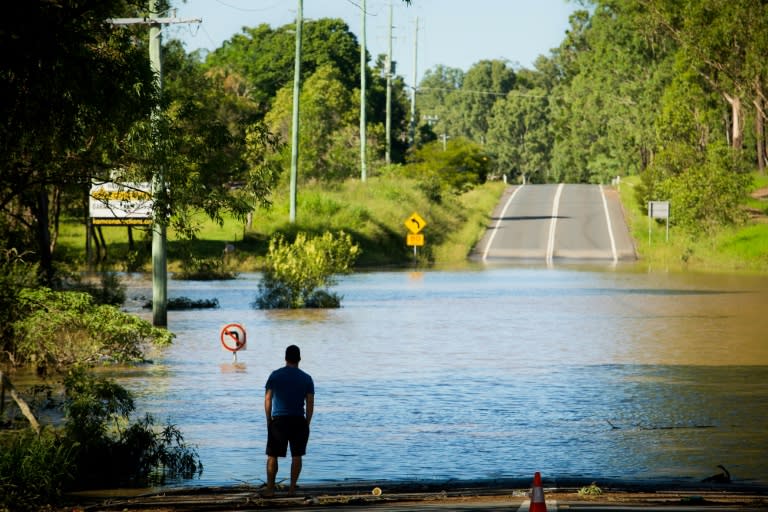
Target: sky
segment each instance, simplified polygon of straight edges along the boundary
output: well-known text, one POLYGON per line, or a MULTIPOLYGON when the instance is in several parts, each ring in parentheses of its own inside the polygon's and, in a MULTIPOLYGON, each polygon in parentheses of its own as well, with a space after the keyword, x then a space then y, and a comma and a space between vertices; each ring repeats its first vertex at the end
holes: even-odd
MULTIPOLYGON (((566 0, 412 0, 410 7, 401 0, 391 0, 393 14, 392 45, 393 60, 397 63, 396 73, 412 85, 415 71, 417 84, 426 71, 442 65, 467 71, 473 64, 485 59, 500 59, 508 61, 511 66, 531 68, 538 55, 546 55, 563 41, 570 14, 580 7, 574 2, 566 0)), ((167 25, 162 37, 180 39, 189 52, 199 49, 214 50, 246 26, 253 27, 265 23, 275 28, 294 23, 299 0, 173 0, 177 18, 202 18, 202 24, 167 25)), ((303 19, 342 18, 360 41, 362 30, 362 0, 303 0, 303 19)), ((373 61, 378 55, 387 53, 388 43, 389 0, 366 0, 366 45, 373 61)))

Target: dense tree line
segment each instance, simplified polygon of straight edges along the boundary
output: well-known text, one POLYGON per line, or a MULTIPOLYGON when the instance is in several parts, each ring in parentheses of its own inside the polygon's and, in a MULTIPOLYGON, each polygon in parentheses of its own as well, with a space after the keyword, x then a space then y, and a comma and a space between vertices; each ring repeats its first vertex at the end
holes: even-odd
POLYGON ((750 181, 747 172, 757 167, 763 173, 766 160, 765 100, 768 66, 764 59, 768 37, 768 13, 761 1, 598 0, 582 3, 585 8, 574 12, 561 45, 536 61, 533 69, 515 69, 503 61, 479 62, 466 72, 441 66, 427 72, 419 85, 418 101, 425 140, 466 138, 483 145, 493 160, 495 174, 533 182, 570 182, 609 183, 616 177, 639 174, 644 178, 637 200, 671 200, 674 221, 695 230, 739 221, 742 213, 738 206, 750 181))

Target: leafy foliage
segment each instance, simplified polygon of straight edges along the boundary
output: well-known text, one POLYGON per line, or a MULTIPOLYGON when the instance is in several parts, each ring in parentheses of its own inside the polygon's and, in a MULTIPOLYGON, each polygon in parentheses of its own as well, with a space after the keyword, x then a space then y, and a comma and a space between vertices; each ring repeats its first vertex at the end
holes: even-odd
POLYGON ((154 419, 149 415, 131 424, 126 424, 135 409, 132 395, 124 388, 110 381, 92 376, 79 369, 73 369, 65 380, 67 395, 65 406, 67 417, 65 428, 66 438, 78 448, 76 453, 79 485, 100 486, 160 484, 168 477, 181 477, 190 478, 203 471, 195 450, 185 444, 181 432, 170 423, 160 429, 156 429, 154 419))
POLYGON ((433 201, 440 202, 443 194, 459 194, 467 191, 485 182, 491 167, 491 161, 488 154, 480 145, 463 138, 457 138, 444 145, 437 141, 426 144, 414 152, 409 158, 409 163, 402 171, 420 180, 424 189, 433 201))
POLYGON ((38 435, 30 430, 5 433, 0 439, 0 510, 35 511, 61 504, 65 491, 108 487, 160 485, 172 478, 191 478, 202 473, 203 468, 195 449, 187 444, 178 428, 171 424, 158 426, 149 414, 133 422, 130 417, 135 410, 133 396, 123 387, 111 381, 88 374, 81 366, 70 370, 64 380, 64 392, 63 409, 65 420, 63 428, 47 426, 38 435))
POLYGON ((26 312, 18 307, 19 297, 23 290, 34 285, 36 281, 36 270, 35 266, 27 264, 20 253, 14 249, 8 249, 0 253, 0 354, 8 354, 13 350, 15 335, 14 325, 26 312))
POLYGON ((497 102, 494 106, 492 118, 489 122, 488 139, 489 148, 496 154, 496 164, 500 173, 506 174, 510 177, 523 176, 530 182, 545 182, 548 175, 552 136, 549 127, 550 115, 549 100, 544 89, 535 88, 530 90, 522 90, 510 92, 505 100, 497 102))
POLYGON ((0 108, 0 180, 4 185, 0 190, 0 206, 4 215, 15 220, 5 226, 11 228, 11 233, 0 233, 15 240, 12 247, 30 246, 35 248, 34 255, 45 281, 52 282, 54 271, 52 255, 55 239, 51 237, 51 228, 65 192, 82 195, 83 186, 88 186, 90 177, 112 167, 120 152, 120 142, 135 121, 147 117, 156 98, 153 75, 143 48, 134 44, 132 30, 116 30, 103 20, 128 14, 143 14, 144 2, 139 0, 71 1, 56 2, 23 2, 0 20, 0 43, 6 56, 0 66, 0 93, 4 99, 0 108))
POLYGON ((44 288, 24 289, 19 293, 17 308, 28 313, 14 322, 13 327, 16 337, 15 343, 10 351, 12 359, 18 364, 27 364, 36 367, 39 372, 61 371, 75 364, 94 364, 98 362, 132 362, 143 361, 143 350, 149 342, 161 345, 169 344, 174 336, 170 332, 156 328, 146 321, 108 305, 95 305, 90 294, 79 292, 59 292, 44 288))
POLYGON ((721 144, 710 146, 705 153, 690 155, 687 146, 672 146, 665 154, 666 158, 659 158, 654 166, 653 172, 648 173, 649 181, 645 188, 640 188, 642 205, 648 201, 669 198, 671 210, 670 215, 671 222, 681 226, 693 233, 711 234, 715 228, 744 222, 747 213, 740 207, 752 180, 741 154, 721 144), (672 151, 675 147, 684 151, 683 156, 679 157, 672 151))
POLYGON ((259 294, 254 305, 261 309, 290 308, 320 308, 339 307, 341 298, 326 289, 335 284, 335 275, 349 272, 360 251, 359 246, 355 244, 349 234, 341 232, 336 235, 327 231, 323 236, 309 237, 303 233, 298 234, 293 243, 288 243, 282 235, 276 235, 271 239, 263 276, 259 286, 259 294))
POLYGON ((74 482, 77 471, 74 454, 76 447, 73 443, 64 442, 61 435, 53 429, 45 428, 39 435, 29 430, 16 434, 3 436, 0 441, 0 510, 35 511, 41 510, 42 505, 58 503, 61 499, 64 490, 74 482))

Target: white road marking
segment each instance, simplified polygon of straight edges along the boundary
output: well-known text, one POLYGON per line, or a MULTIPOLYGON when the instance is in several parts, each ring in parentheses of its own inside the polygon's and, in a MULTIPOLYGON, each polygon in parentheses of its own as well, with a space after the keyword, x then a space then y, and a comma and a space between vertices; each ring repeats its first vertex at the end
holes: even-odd
POLYGON ((524 185, 521 185, 516 188, 507 201, 498 218, 484 251, 482 259, 485 262, 487 258, 488 254, 500 225, 504 218, 507 210, 518 191, 522 189, 524 185))
POLYGON ((612 228, 612 225, 607 202, 602 183, 600 187, 600 190, 602 199, 605 213, 610 240, 613 260, 613 264, 617 262, 618 258, 615 240, 612 228))
POLYGON ((548 242, 546 256, 546 261, 548 266, 552 266, 557 219, 559 208, 559 202, 564 184, 560 183, 558 187, 554 199, 550 225, 548 242))

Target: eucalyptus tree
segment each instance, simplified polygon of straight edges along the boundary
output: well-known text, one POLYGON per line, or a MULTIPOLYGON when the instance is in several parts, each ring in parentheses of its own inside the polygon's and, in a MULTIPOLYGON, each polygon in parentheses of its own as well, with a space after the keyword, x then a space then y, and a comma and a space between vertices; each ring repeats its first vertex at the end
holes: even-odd
POLYGON ((647 25, 644 9, 637 2, 599 1, 586 22, 587 13, 578 13, 572 19, 572 29, 561 47, 560 58, 564 60, 563 67, 566 73, 563 81, 553 89, 553 123, 557 134, 552 157, 553 172, 563 181, 590 182, 597 183, 610 181, 612 177, 637 173, 646 168, 651 161, 655 142, 654 122, 658 112, 661 95, 670 78, 670 60, 674 53, 674 45, 647 25))
MULTIPOLYGON (((650 11, 650 18, 680 44, 680 49, 692 68, 720 95, 730 108, 729 144, 736 149, 743 149, 745 130, 745 112, 751 102, 755 112, 756 126, 755 131, 759 133, 759 139, 764 137, 764 129, 766 94, 766 83, 768 72, 765 56, 768 51, 768 11, 761 0, 710 0, 706 2, 687 0, 683 2, 668 0, 639 0, 650 11)), ((764 141, 758 140, 759 158, 764 158, 764 141)))
POLYGON ((464 73, 461 69, 438 65, 426 71, 416 90, 417 98, 417 106, 421 124, 430 127, 432 132, 439 136, 455 136, 459 133, 450 125, 449 97, 461 89, 464 78, 464 73))
POLYGON ((461 88, 449 96, 447 121, 450 125, 450 130, 458 136, 462 136, 481 144, 485 144, 488 128, 488 123, 494 104, 514 88, 516 79, 515 72, 505 61, 497 60, 482 60, 471 67, 464 76, 461 88))
MULTIPOLYGON (((208 54, 205 64, 207 68, 217 68, 227 73, 235 73, 247 81, 250 96, 259 106, 262 113, 266 113, 279 90, 293 82, 295 50, 294 24, 288 24, 274 29, 265 23, 256 27, 243 27, 242 32, 225 41, 221 47, 208 54)), ((351 90, 360 83, 360 47, 356 37, 345 22, 339 19, 324 18, 317 20, 305 20, 302 30, 302 55, 301 78, 302 82, 322 67, 330 66, 338 70, 340 79, 344 86, 351 90)))
POLYGON ((488 131, 488 150, 494 153, 498 172, 511 178, 522 177, 527 181, 542 183, 548 181, 552 140, 552 133, 549 129, 549 96, 546 90, 539 88, 519 89, 510 92, 504 100, 498 102, 494 105, 488 131))
MULTIPOLYGON (((299 144, 301 156, 299 163, 299 175, 304 179, 317 179, 324 180, 350 177, 356 172, 357 161, 354 157, 355 140, 359 142, 359 134, 354 130, 359 112, 359 94, 346 86, 340 72, 335 67, 328 65, 319 68, 304 81, 300 97, 302 109, 299 144), (349 156, 345 162, 343 157, 345 153, 349 156)), ((271 110, 266 114, 265 121, 270 131, 283 140, 288 140, 291 127, 292 88, 289 84, 278 91, 271 110)), ((284 150, 283 158, 285 167, 290 153, 284 150)))

